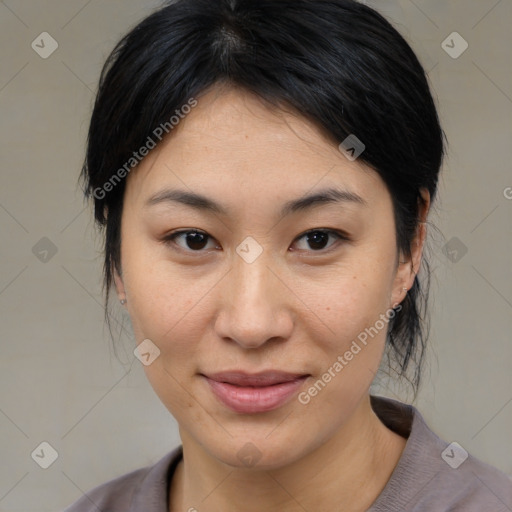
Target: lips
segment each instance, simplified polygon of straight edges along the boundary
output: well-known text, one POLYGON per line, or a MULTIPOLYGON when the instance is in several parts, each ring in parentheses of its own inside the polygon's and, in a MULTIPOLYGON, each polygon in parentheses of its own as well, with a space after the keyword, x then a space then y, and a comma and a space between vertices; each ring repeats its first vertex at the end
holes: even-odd
POLYGON ((251 386, 258 387, 262 387, 275 385, 292 381, 304 376, 304 374, 294 374, 286 372, 270 370, 254 374, 249 374, 244 372, 234 371, 228 371, 205 375, 206 377, 214 381, 247 387, 251 386))
POLYGON ((260 413, 275 409, 287 403, 303 384, 309 375, 299 374, 271 370, 253 374, 237 371, 228 371, 205 375, 201 374, 207 382, 211 391, 221 403, 238 413, 260 413))

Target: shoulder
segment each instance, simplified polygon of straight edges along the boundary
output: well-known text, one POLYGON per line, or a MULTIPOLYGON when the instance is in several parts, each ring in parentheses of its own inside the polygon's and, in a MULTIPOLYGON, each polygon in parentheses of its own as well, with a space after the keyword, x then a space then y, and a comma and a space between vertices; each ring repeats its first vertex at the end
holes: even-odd
POLYGON ((64 510, 64 512, 96 512, 99 510, 110 510, 114 511, 121 510, 129 510, 130 503, 137 488, 144 479, 148 472, 149 468, 141 468, 111 480, 96 487, 88 491, 74 503, 64 510))
POLYGON ((151 505, 145 508, 145 512, 160 512, 160 510, 166 510, 167 504, 168 481, 171 473, 182 455, 182 447, 179 446, 167 454, 155 464, 132 471, 95 487, 87 492, 62 512, 98 512, 98 510, 113 512, 126 512, 137 509, 137 502, 145 502, 150 495, 151 505))
POLYGON ((458 442, 447 442, 437 436, 429 427, 417 409, 412 406, 381 397, 374 397, 375 409, 382 421, 391 429, 409 433, 406 445, 401 457, 386 486, 370 510, 376 512, 387 510, 404 510, 418 512, 436 511, 465 512, 479 512, 483 510, 497 512, 510 512, 512 508, 512 480, 503 472, 471 455, 458 442))
POLYGON ((437 495, 436 499, 448 510, 455 512, 479 512, 486 510, 497 512, 504 512, 512 510, 512 480, 503 472, 468 453, 461 445, 456 442, 448 443, 440 439, 440 445, 437 453, 442 462, 432 463, 432 472, 436 471, 430 489, 437 495))

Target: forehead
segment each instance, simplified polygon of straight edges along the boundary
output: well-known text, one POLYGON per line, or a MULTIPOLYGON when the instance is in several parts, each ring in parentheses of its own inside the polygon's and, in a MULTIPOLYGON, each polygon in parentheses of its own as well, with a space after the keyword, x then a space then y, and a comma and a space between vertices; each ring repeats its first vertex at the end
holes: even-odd
POLYGON ((377 173, 358 161, 350 161, 340 152, 336 143, 328 139, 319 127, 291 111, 270 108, 254 95, 242 89, 225 89, 214 88, 198 99, 197 105, 179 122, 162 142, 146 156, 134 171, 128 176, 127 201, 143 201, 160 190, 164 186, 180 185, 207 193, 215 190, 217 197, 243 190, 253 198, 257 195, 275 195, 279 197, 284 189, 290 190, 292 196, 329 185, 339 185, 369 199, 383 193, 384 185, 377 173))

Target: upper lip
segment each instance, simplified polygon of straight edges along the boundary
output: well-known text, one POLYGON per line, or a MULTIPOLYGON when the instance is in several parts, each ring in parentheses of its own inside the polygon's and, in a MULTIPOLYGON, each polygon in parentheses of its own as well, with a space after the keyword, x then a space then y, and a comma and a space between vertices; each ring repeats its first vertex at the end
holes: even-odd
POLYGON ((305 374, 291 373, 275 370, 270 370, 251 374, 240 371, 227 371, 208 374, 202 374, 206 377, 212 380, 241 386, 269 386, 281 383, 289 382, 308 375, 305 374))

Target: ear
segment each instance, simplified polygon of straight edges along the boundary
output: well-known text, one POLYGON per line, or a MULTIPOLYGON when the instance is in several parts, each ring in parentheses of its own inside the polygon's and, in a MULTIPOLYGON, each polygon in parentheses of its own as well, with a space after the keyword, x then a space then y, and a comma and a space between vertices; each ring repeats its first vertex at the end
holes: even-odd
POLYGON ((411 243, 411 255, 406 257, 402 252, 399 256, 398 269, 394 282, 392 298, 392 307, 403 301, 408 290, 413 286, 415 278, 419 270, 427 233, 426 222, 430 206, 430 195, 427 189, 421 188, 421 194, 423 198, 423 202, 418 199, 419 222, 415 236, 411 243))
MULTIPOLYGON (((114 265, 113 268, 112 272, 115 285, 117 293, 119 300, 126 299, 126 294, 123 280, 121 275, 118 272, 114 265)), ((123 307, 126 307, 125 303, 123 307)))

